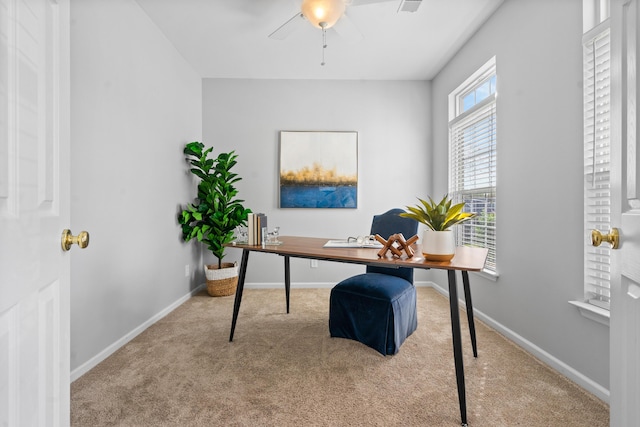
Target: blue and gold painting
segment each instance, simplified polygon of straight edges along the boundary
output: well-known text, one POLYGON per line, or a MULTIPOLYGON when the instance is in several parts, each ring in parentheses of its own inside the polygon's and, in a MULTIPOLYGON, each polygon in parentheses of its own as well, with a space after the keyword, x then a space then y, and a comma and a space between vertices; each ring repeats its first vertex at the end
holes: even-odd
POLYGON ((357 132, 321 132, 281 131, 280 136, 280 208, 357 208, 358 161, 357 142, 357 132))

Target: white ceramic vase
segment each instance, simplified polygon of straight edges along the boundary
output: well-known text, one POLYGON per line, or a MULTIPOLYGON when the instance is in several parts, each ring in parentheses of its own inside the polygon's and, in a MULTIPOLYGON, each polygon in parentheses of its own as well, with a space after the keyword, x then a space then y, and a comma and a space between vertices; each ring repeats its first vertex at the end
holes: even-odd
POLYGON ((455 243, 454 234, 452 230, 440 231, 435 231, 428 229, 426 229, 423 234, 422 243, 422 253, 426 260, 435 261, 450 261, 455 255, 455 243))

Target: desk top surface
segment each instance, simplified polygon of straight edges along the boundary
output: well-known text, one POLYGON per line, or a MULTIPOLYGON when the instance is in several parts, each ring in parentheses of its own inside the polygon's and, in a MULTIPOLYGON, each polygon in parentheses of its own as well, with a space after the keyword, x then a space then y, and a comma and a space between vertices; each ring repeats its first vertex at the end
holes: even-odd
POLYGON ((279 240, 284 243, 277 245, 268 245, 261 246, 241 244, 230 244, 224 245, 230 248, 237 248, 260 252, 272 253, 286 256, 352 263, 375 265, 386 267, 404 267, 426 269, 462 270, 473 271, 481 271, 484 267, 488 251, 484 248, 457 247, 455 257, 449 262, 426 261, 422 255, 420 245, 413 245, 415 253, 412 258, 408 258, 405 253, 401 258, 395 258, 388 254, 384 257, 377 257, 379 249, 371 248, 327 248, 323 247, 326 242, 332 239, 323 238, 288 236, 280 236, 279 240))

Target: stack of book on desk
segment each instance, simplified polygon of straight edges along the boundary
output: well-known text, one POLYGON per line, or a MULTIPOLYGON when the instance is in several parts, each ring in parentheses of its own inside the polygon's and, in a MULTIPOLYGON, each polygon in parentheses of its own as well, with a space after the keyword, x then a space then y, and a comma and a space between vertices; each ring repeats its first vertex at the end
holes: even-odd
POLYGON ((248 240, 247 244, 252 245, 261 245, 267 242, 267 216, 263 213, 250 213, 248 217, 248 222, 247 226, 248 230, 248 240))

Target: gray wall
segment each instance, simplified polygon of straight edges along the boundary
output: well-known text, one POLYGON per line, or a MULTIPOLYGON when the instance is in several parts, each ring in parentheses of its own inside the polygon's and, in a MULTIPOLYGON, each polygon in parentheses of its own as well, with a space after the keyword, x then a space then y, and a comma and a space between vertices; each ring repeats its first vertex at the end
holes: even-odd
POLYGON ((202 130, 202 93, 201 80, 133 0, 82 0, 71 3, 71 121, 71 222, 73 231, 89 230, 91 242, 87 250, 73 250, 71 264, 71 369, 74 376, 82 372, 84 363, 92 365, 159 316, 203 281, 200 274, 185 278, 185 265, 189 264, 200 273, 201 256, 196 246, 182 244, 176 217, 179 203, 187 201, 196 190, 185 168, 182 151, 185 142, 200 139, 202 130))
MULTIPOLYGON (((587 387, 608 389, 608 329, 580 316, 566 301, 582 298, 582 201, 581 0, 508 0, 432 82, 354 81, 200 80, 132 0, 72 2, 72 230, 89 229, 93 239, 87 251, 75 251, 72 260, 72 369, 78 373, 114 349, 180 301, 203 280, 200 271, 202 260, 196 244, 182 244, 175 216, 179 205, 192 199, 196 189, 185 170, 181 149, 186 141, 202 139, 218 151, 235 149, 239 155, 238 173, 244 178, 237 187, 249 208, 267 213, 271 225, 280 225, 283 234, 337 237, 368 233, 372 214, 414 203, 416 197, 447 192, 447 94, 492 56, 496 54, 499 80, 498 266, 501 277, 495 282, 473 275, 474 302, 482 317, 546 361, 587 387), (282 130, 353 130, 359 133, 359 207, 354 210, 278 209, 278 132, 282 130), (184 277, 184 264, 191 265, 192 277, 184 277)), ((322 262, 314 269, 305 261, 292 259, 292 280, 298 287, 330 284, 363 268, 322 262)), ((247 284, 262 287, 282 283, 281 259, 267 254, 252 254, 247 284)), ((436 272, 418 272, 416 281, 433 281, 446 288, 446 276, 436 272)), ((239 260, 239 251, 229 250, 227 260, 239 260)))
MULTIPOLYGON (((253 211, 266 213, 271 226, 280 225, 282 235, 302 235, 340 238, 369 234, 372 216, 392 208, 414 203, 416 196, 425 196, 430 189, 431 130, 430 83, 425 81, 338 81, 205 79, 203 85, 203 137, 206 144, 213 145, 216 151, 236 150, 239 157, 237 171, 244 179, 238 183, 239 195, 253 211), (279 130, 334 131, 357 131, 359 162, 358 209, 278 209, 279 130)), ((318 268, 311 269, 309 261, 291 259, 292 281, 297 285, 334 284, 348 274, 363 271, 363 267, 320 262, 318 268)), ((282 259, 266 254, 252 254, 246 280, 253 285, 283 283, 282 259)), ((230 249, 227 256, 229 260, 239 259, 240 251, 230 249)), ((425 277, 416 273, 416 280, 425 277)))
MULTIPOLYGON (((494 15, 433 81, 433 156, 434 190, 437 194, 447 188, 447 95, 491 57, 496 55, 498 82, 498 150, 497 259, 500 276, 496 282, 473 276, 474 307, 527 341, 530 349, 538 348, 539 356, 562 370, 573 370, 608 390, 609 384, 609 328, 582 317, 567 301, 583 299, 583 268, 582 251, 584 241, 582 195, 582 61, 581 57, 582 9, 580 0, 507 0, 494 15)), ((447 282, 443 274, 434 274, 434 280, 442 285, 447 282)))

